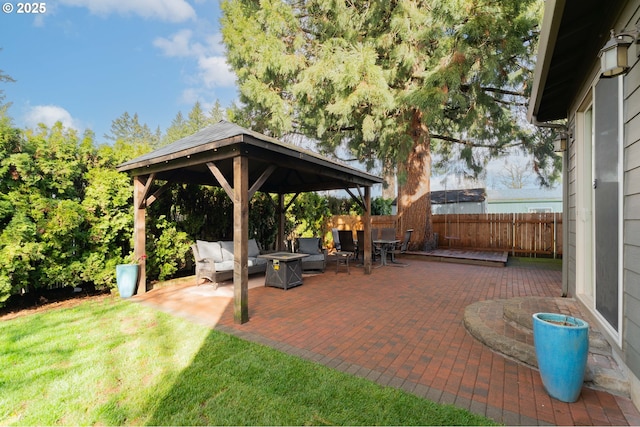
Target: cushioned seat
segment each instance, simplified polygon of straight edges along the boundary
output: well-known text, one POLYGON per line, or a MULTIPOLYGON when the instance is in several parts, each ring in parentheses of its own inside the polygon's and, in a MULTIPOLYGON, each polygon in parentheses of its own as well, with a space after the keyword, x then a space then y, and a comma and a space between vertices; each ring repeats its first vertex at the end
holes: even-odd
POLYGON ((301 253, 308 254, 309 256, 301 259, 302 270, 305 271, 318 270, 324 272, 326 268, 326 264, 327 250, 321 247, 321 243, 320 238, 314 237, 310 238, 298 238, 296 241, 296 252, 301 253))

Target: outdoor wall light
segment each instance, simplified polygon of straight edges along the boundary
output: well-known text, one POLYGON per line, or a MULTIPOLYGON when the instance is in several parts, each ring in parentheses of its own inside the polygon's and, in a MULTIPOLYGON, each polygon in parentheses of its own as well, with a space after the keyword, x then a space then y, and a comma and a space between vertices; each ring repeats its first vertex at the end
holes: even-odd
POLYGON ((566 132, 562 132, 558 134, 558 136, 553 140, 554 147, 553 151, 556 152, 565 152, 567 149, 568 134, 566 132))
POLYGON ((640 33, 640 27, 636 26, 636 30, 624 30, 617 34, 611 28, 611 37, 600 51, 599 55, 601 62, 601 77, 606 78, 612 78, 627 73, 630 67, 628 63, 628 58, 627 54, 629 46, 634 43, 639 44, 638 37, 640 33))

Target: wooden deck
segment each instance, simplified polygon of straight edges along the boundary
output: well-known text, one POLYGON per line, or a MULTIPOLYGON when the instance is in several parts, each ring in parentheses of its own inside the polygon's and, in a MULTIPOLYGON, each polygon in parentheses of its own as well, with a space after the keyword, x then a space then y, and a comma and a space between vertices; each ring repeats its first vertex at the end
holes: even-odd
POLYGON ((428 257, 434 261, 461 263, 502 267, 506 266, 508 258, 508 251, 502 251, 495 252, 489 251, 483 251, 456 249, 437 249, 430 251, 410 251, 406 252, 407 255, 428 257))

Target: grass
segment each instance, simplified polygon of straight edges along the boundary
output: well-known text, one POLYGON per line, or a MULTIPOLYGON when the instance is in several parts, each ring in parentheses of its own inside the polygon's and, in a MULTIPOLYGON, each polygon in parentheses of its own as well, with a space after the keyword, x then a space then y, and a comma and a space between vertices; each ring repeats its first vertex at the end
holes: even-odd
POLYGON ((101 300, 86 302, 72 308, 53 310, 0 322, 0 425, 347 425, 492 425, 491 420, 449 405, 440 405, 396 389, 387 387, 218 332, 131 302, 110 297, 101 300))
POLYGON ((509 266, 527 267, 534 268, 544 268, 544 269, 560 271, 562 270, 562 258, 556 258, 556 259, 545 257, 519 257, 509 256, 508 261, 509 266))

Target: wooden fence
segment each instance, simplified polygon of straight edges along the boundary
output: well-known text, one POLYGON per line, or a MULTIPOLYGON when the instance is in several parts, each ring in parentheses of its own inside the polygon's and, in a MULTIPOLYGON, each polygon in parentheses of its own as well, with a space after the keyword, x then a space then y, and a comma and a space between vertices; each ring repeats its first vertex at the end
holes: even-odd
MULTIPOLYGON (((474 250, 500 250, 507 251, 513 256, 538 256, 561 257, 562 253, 562 213, 497 213, 495 214, 458 214, 432 215, 432 221, 434 233, 438 233, 438 248, 444 248, 474 250)), ((355 216, 342 215, 332 217, 327 225, 328 230, 335 228, 350 230, 363 229, 361 217, 355 216)), ((371 216, 372 228, 392 227, 398 229, 399 219, 396 215, 371 216)))
POLYGON ((502 250, 507 251, 514 256, 530 256, 541 255, 557 257, 562 255, 562 213, 496 213, 494 214, 461 214, 433 215, 432 220, 434 232, 439 234, 438 243, 439 247, 450 248, 459 248, 481 250, 502 250))

